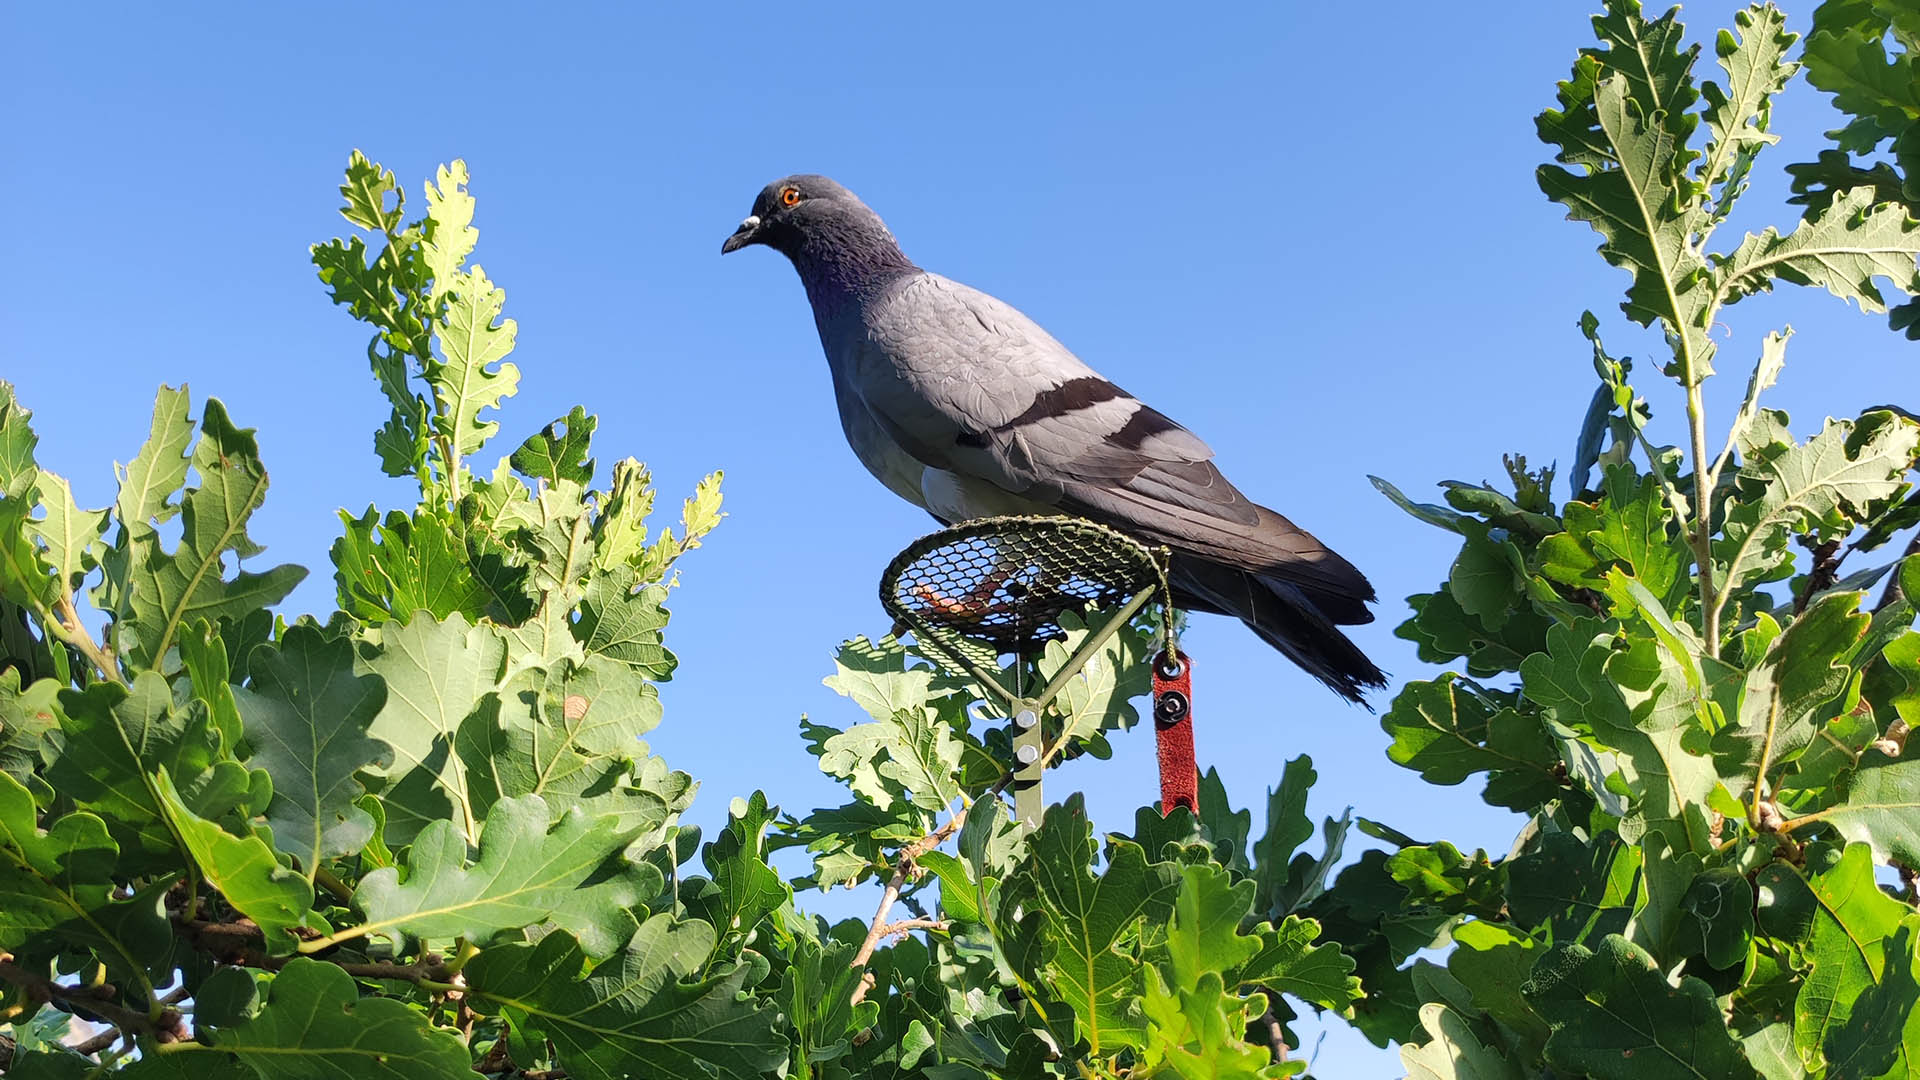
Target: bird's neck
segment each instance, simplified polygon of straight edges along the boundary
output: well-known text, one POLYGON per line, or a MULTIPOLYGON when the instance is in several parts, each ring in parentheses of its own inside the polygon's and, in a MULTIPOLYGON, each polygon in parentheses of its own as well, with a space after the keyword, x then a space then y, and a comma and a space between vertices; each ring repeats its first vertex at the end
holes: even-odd
POLYGON ((816 312, 830 312, 874 298, 891 282, 920 270, 906 257, 886 227, 874 221, 871 226, 808 236, 798 247, 788 253, 798 271, 816 312))

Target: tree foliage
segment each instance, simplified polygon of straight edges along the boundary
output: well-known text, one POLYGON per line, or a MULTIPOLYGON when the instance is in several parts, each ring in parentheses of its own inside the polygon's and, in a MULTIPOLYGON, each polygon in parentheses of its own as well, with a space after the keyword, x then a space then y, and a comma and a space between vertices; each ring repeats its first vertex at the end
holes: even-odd
MULTIPOLYGON (((1761 399, 1784 365, 1789 334, 1768 334, 1724 443, 1711 445, 1703 387, 1728 340, 1709 332, 1721 308, 1784 284, 1817 286, 1873 312, 1920 288, 1911 189, 1914 17, 1899 3, 1827 0, 1804 47, 1770 3, 1737 11, 1706 76, 1678 18, 1613 0, 1537 128, 1551 151, 1539 183, 1627 274, 1623 314, 1664 332, 1687 445, 1656 444, 1652 409, 1588 312, 1579 327, 1599 382, 1561 499, 1553 471, 1508 458, 1503 484, 1445 483, 1443 506, 1380 490, 1460 547, 1445 582, 1414 598, 1399 633, 1448 673, 1404 685, 1381 718, 1386 756, 1439 787, 1471 783, 1526 822, 1508 851, 1468 850, 1360 817, 1307 818, 1312 762, 1288 761, 1256 818, 1209 772, 1197 812, 1142 807, 1127 832, 1100 833, 1073 795, 1028 831, 1006 809, 1013 745, 980 691, 904 639, 847 641, 826 684, 849 700, 843 715, 801 720, 801 744, 847 792, 843 804, 792 814, 751 792, 709 842, 683 820, 696 786, 646 747, 676 661, 663 640, 680 559, 721 521, 717 472, 661 527, 646 467, 623 459, 600 482, 592 416, 576 406, 483 469, 520 378, 505 294, 471 259, 479 239, 464 163, 439 169, 413 221, 393 174, 355 153, 340 191, 352 234, 312 249, 322 284, 371 334, 366 356, 390 413, 372 441, 381 469, 418 485, 415 506, 343 514, 332 552, 337 609, 325 618, 271 613, 306 571, 262 564, 246 525, 269 489, 257 442, 220 404, 166 386, 111 507, 80 509, 66 480, 38 468, 30 414, 0 386, 0 1063, 18 1075, 567 1076, 1277 1077, 1302 1073, 1291 1025, 1303 1008, 1339 1014, 1422 1078, 1907 1076, 1920 1045, 1913 868, 1920 867, 1920 766, 1906 744, 1920 713, 1920 555, 1888 552, 1919 520, 1920 423, 1887 407, 1797 430, 1761 399), (1772 136, 1771 105, 1801 67, 1854 118, 1819 164, 1794 167, 1805 217, 1726 244, 1715 239, 1772 136), (883 897, 872 919, 832 923, 803 913, 805 890, 864 884, 883 897), (790 880, 772 862, 783 849, 806 870, 790 880)), ((1138 721, 1151 633, 1139 625, 1112 638, 1041 720, 1050 759, 1096 754, 1138 721)), ((1087 632, 1078 623, 1035 664, 1046 677, 1087 632)))

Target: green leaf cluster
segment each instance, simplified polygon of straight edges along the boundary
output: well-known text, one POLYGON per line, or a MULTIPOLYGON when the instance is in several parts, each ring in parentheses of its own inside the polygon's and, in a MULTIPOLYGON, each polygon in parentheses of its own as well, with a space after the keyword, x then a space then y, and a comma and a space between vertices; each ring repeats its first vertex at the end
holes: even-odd
MULTIPOLYGON (((1721 308, 1783 284, 1817 286, 1870 312, 1889 308, 1885 287, 1916 294, 1920 231, 1909 203, 1885 186, 1834 180, 1792 228, 1768 228, 1724 249, 1713 244, 1771 134, 1772 102, 1804 64, 1816 85, 1832 89, 1837 36, 1912 32, 1914 20, 1895 4, 1826 2, 1803 52, 1772 4, 1750 5, 1711 41, 1718 74, 1697 79, 1700 56, 1674 11, 1652 18, 1631 0, 1613 0, 1537 128, 1555 157, 1538 175, 1543 192, 1602 235, 1601 256, 1630 275, 1623 313, 1662 330, 1670 355, 1660 365, 1684 407, 1677 446, 1663 445, 1629 360, 1609 354, 1591 312, 1579 320, 1599 383, 1579 434, 1568 496, 1556 500, 1552 473, 1509 457, 1502 484, 1444 484, 1446 506, 1418 503, 1384 481, 1375 484, 1417 519, 1455 534, 1460 552, 1440 589, 1411 599, 1414 614, 1399 630, 1427 660, 1466 668, 1405 685, 1382 719, 1392 759, 1437 784, 1477 783, 1486 802, 1526 814, 1527 824, 1504 857, 1394 836, 1398 851, 1347 868, 1318 903, 1354 912, 1322 921, 1358 962, 1377 1018, 1359 1025, 1378 1041, 1397 1040, 1411 1076, 1906 1076, 1906 1035, 1920 1001, 1910 988, 1912 908, 1880 884, 1915 865, 1920 792, 1908 774, 1920 558, 1882 550, 1914 523, 1920 424, 1899 408, 1870 408, 1798 436, 1787 415, 1762 404, 1785 364, 1789 331, 1766 336, 1731 424, 1712 425, 1702 389, 1728 339, 1708 332, 1721 308), (1406 922, 1424 912, 1454 945, 1443 966, 1412 957, 1406 922)), ((1838 95, 1860 138, 1899 118, 1882 109, 1872 121, 1857 82, 1838 95)))

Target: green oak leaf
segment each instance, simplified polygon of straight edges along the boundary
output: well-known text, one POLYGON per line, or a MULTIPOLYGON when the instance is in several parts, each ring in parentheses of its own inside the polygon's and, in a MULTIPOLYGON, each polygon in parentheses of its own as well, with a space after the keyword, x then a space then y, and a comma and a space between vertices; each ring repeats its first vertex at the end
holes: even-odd
POLYGON ((1457 511, 1438 504, 1418 502, 1407 496, 1395 485, 1377 476, 1368 475, 1368 480, 1382 494, 1407 514, 1427 524, 1465 536, 1465 527, 1473 519, 1457 511))
POLYGON ((1611 590, 1607 569, 1616 567, 1625 571, 1670 608, 1680 599, 1675 590, 1685 588, 1687 566, 1691 559, 1659 482, 1653 476, 1636 473, 1630 464, 1622 463, 1606 467, 1599 499, 1591 503, 1574 500, 1562 508, 1566 531, 1546 538, 1539 546, 1540 572, 1547 578, 1571 586, 1607 593, 1619 609, 1626 598, 1611 590))
POLYGON ((528 438, 510 457, 512 467, 527 477, 551 481, 564 479, 584 485, 591 483, 595 463, 588 455, 597 420, 581 406, 574 406, 568 415, 550 423, 538 433, 528 438))
POLYGON ((456 459, 476 452, 498 429, 497 422, 479 420, 482 410, 497 409, 502 399, 514 394, 520 376, 517 367, 504 359, 514 348, 518 327, 513 319, 499 320, 506 296, 477 265, 444 283, 435 282, 436 290, 450 293, 445 314, 436 324, 434 337, 438 353, 426 366, 424 377, 439 403, 432 422, 436 435, 449 441, 456 459))
POLYGON ((0 494, 9 499, 24 497, 28 489, 34 484, 38 474, 34 453, 39 440, 31 425, 32 412, 19 405, 16 390, 11 382, 0 380, 0 494))
POLYGON ((1652 832, 1642 839, 1641 846, 1644 900, 1625 934, 1665 964, 1704 952, 1701 932, 1705 929, 1683 908, 1696 879, 1703 871, 1705 859, 1691 851, 1675 851, 1667 836, 1652 832), (1688 937, 1680 936, 1682 928, 1688 929, 1688 937))
POLYGON ((425 198, 429 208, 420 245, 420 260, 431 282, 430 299, 437 303, 456 284, 462 266, 477 244, 478 231, 471 227, 476 202, 467 190, 469 175, 465 160, 455 159, 436 169, 435 180, 425 185, 425 198))
POLYGON ((155 786, 164 816, 209 884, 235 909, 259 925, 269 955, 292 954, 299 942, 293 931, 302 927, 324 933, 328 926, 314 910, 313 886, 305 877, 280 865, 270 847, 258 836, 235 837, 215 823, 195 814, 181 797, 164 766, 155 775, 155 786))
MULTIPOLYGON (((1456 509, 1476 515, 1487 524, 1532 542, 1561 530, 1561 523, 1557 518, 1536 511, 1548 508, 1548 498, 1537 477, 1524 472, 1514 473, 1509 469, 1510 478, 1529 492, 1521 497, 1528 505, 1523 507, 1515 498, 1484 484, 1475 485, 1456 481, 1441 481, 1445 500, 1456 509)), ((1552 466, 1543 471, 1548 478, 1552 476, 1552 466)))
POLYGON ((1245 938, 1258 941, 1258 949, 1229 974, 1229 981, 1280 991, 1338 1013, 1344 1013, 1364 995, 1360 979, 1353 974, 1356 963, 1331 941, 1318 946, 1311 944, 1321 936, 1321 926, 1316 920, 1289 915, 1276 926, 1262 921, 1245 938))
POLYGON ((1318 776, 1308 755, 1299 755, 1285 764, 1279 786, 1268 791, 1265 831, 1252 848, 1253 874, 1257 887, 1254 903, 1255 913, 1271 917, 1280 914, 1277 908, 1290 883, 1292 859, 1295 851, 1314 835, 1313 823, 1306 813, 1307 797, 1318 776))
POLYGON ((217 627, 205 620, 198 620, 182 634, 179 640, 179 656, 193 697, 204 705, 224 747, 237 747, 245 743, 244 726, 239 714, 232 668, 233 657, 217 627))
POLYGON ((1142 1045, 1147 1033, 1136 1000, 1143 991, 1142 958, 1144 935, 1166 924, 1181 886, 1180 869, 1168 863, 1149 864, 1141 847, 1118 840, 1110 846, 1106 873, 1096 875, 1090 868, 1096 848, 1081 798, 1077 794, 1064 803, 1050 807, 1030 839, 1027 857, 1002 887, 1002 910, 1023 909, 1040 917, 1041 970, 1050 991, 1071 1008, 1079 1036, 1087 1040, 1095 1056, 1142 1045))
POLYGON ((452 821, 433 822, 418 834, 403 865, 407 873, 403 883, 399 867, 386 867, 369 872, 354 892, 354 904, 366 917, 359 930, 400 940, 445 941, 460 937, 482 944, 503 933, 562 919, 592 957, 606 956, 618 950, 636 926, 629 910, 644 903, 660 883, 651 870, 610 863, 634 836, 613 817, 590 818, 575 810, 552 824, 549 808, 539 796, 524 796, 495 802, 480 839, 478 862, 467 866, 467 841, 452 821))
MULTIPOLYGON (((1151 692, 1151 676, 1147 659, 1151 649, 1150 635, 1138 624, 1120 628, 1073 679, 1069 679, 1049 708, 1059 719, 1062 737, 1095 741, 1105 730, 1129 730, 1140 719, 1132 701, 1151 692)), ((1072 612, 1063 612, 1058 620, 1066 636, 1046 643, 1037 666, 1036 681, 1043 685, 1050 682, 1090 633, 1086 620, 1072 612)), ((1098 625, 1110 616, 1092 611, 1087 618, 1098 625)))
POLYGON ((1526 573, 1525 559, 1518 546, 1504 536, 1504 531, 1494 530, 1476 520, 1464 524, 1465 541, 1448 574, 1448 590, 1462 611, 1476 618, 1491 631, 1502 627, 1524 588, 1526 573))
POLYGON ((531 794, 543 797, 555 819, 576 806, 590 816, 614 816, 636 837, 631 843, 650 846, 691 794, 691 778, 667 769, 638 738, 660 720, 658 693, 629 667, 601 659, 580 667, 567 661, 546 669, 529 669, 511 678, 507 702, 483 743, 478 734, 461 741, 459 751, 470 758, 469 780, 476 812, 485 813, 497 799, 531 794))
POLYGON ((216 969, 194 988, 194 1020, 196 1025, 230 1026, 238 1024, 258 1014, 263 1004, 263 991, 271 982, 271 976, 257 969, 237 966, 223 966, 216 969))
POLYGON ((1880 891, 1874 882, 1872 857, 1867 845, 1855 843, 1834 858, 1830 848, 1808 859, 1809 875, 1780 860, 1760 868, 1755 877, 1760 929, 1773 936, 1799 945, 1810 964, 1794 1003, 1794 1044, 1807 1067, 1817 1066, 1829 1031, 1844 1026, 1861 994, 1881 981, 1885 958, 1879 943, 1893 936, 1907 908, 1880 891))
POLYGON ((378 652, 360 657, 355 670, 379 675, 387 685, 387 699, 365 734, 394 748, 394 762, 385 772, 391 782, 386 794, 389 845, 404 845, 433 821, 451 818, 469 842, 479 837, 479 813, 469 779, 470 755, 462 752, 464 743, 483 748, 491 746, 498 716, 491 710, 507 658, 507 647, 491 624, 473 625, 457 612, 444 620, 416 618, 402 627, 384 628, 378 652))
POLYGON ((645 521, 653 507, 656 495, 647 466, 632 458, 625 458, 615 464, 607 493, 600 503, 600 510, 593 527, 595 569, 604 572, 635 565, 645 556, 649 531, 645 521))
POLYGON ((1829 1065, 1827 1080, 1866 1080, 1873 1077, 1910 1076, 1920 1050, 1920 980, 1916 980, 1916 942, 1920 937, 1920 916, 1907 915, 1896 933, 1884 941, 1885 955, 1882 981, 1860 993, 1844 1026, 1829 1028, 1821 1050, 1829 1065))
POLYGON ((581 602, 579 619, 573 624, 574 636, 588 656, 605 656, 628 665, 639 674, 661 682, 671 677, 678 661, 664 645, 662 631, 668 620, 666 588, 656 584, 643 584, 639 571, 625 566, 590 573, 581 602))
POLYGON ((1914 125, 1914 113, 1920 110, 1920 96, 1913 88, 1917 60, 1912 44, 1911 13, 1895 2, 1826 6, 1816 9, 1815 31, 1807 42, 1805 60, 1810 83, 1834 95, 1834 105, 1855 117, 1854 123, 1835 135, 1845 149, 1865 154, 1887 139, 1897 139, 1914 125), (1908 46, 1904 53, 1889 53, 1885 42, 1891 30, 1908 46))
POLYGON ((1857 609, 1863 595, 1857 592, 1831 592, 1814 601, 1772 641, 1760 662, 1746 673, 1733 726, 1716 736, 1715 748, 1728 791, 1738 799, 1748 793, 1764 747, 1770 765, 1793 759, 1814 741, 1822 724, 1830 718, 1830 707, 1845 693, 1854 673, 1851 664, 1869 627, 1870 617, 1857 609))
POLYGON ((298 625, 288 628, 278 645, 263 645, 250 653, 250 683, 234 696, 253 755, 247 764, 266 771, 273 781, 273 797, 265 811, 276 848, 291 855, 310 879, 325 859, 359 852, 372 836, 373 820, 354 804, 364 792, 355 775, 364 768, 384 769, 394 760, 389 746, 366 735, 367 726, 384 707, 387 695, 384 683, 374 675, 355 675, 353 644, 345 638, 329 639, 317 628, 298 625))
POLYGON ((411 515, 393 511, 380 521, 372 506, 358 519, 341 512, 343 534, 332 546, 339 608, 368 624, 409 620, 420 610, 442 620, 457 612, 473 618, 483 613, 493 595, 471 570, 466 549, 452 522, 444 515, 424 509, 411 515))
POLYGON ((119 543, 151 531, 156 523, 164 522, 180 511, 172 499, 185 483, 189 466, 188 451, 192 443, 194 426, 190 418, 190 399, 187 386, 174 389, 162 385, 157 393, 148 436, 129 466, 115 468, 119 481, 114 517, 126 531, 119 543))
POLYGON ((947 719, 962 703, 950 693, 935 696, 931 688, 933 672, 925 667, 906 668, 904 651, 891 638, 875 646, 860 637, 844 645, 836 662, 840 673, 827 679, 825 684, 860 704, 874 720, 839 731, 818 726, 822 738, 815 747, 822 770, 848 784, 856 794, 882 811, 892 810, 898 801, 924 814, 938 813, 960 796, 961 759, 972 740, 947 719))
MULTIPOLYGON (((1253 868, 1248 860, 1247 842, 1251 833, 1252 811, 1232 807, 1225 785, 1216 768, 1208 767, 1199 778, 1199 791, 1201 825, 1216 860, 1236 875, 1246 876, 1253 868)), ((1149 855, 1155 849, 1148 847, 1149 855)))
MULTIPOLYGON (((563 661, 584 659, 571 614, 583 597, 583 579, 589 570, 591 554, 590 525, 583 487, 571 481, 562 480, 544 484, 530 498, 507 501, 494 528, 504 528, 508 548, 526 569, 525 584, 534 607, 532 617, 501 631, 515 655, 515 666, 548 666, 563 661)), ((495 484, 519 482, 496 478, 495 484)))
POLYGON ((1552 778, 1557 757, 1537 721, 1475 692, 1450 672, 1436 680, 1409 683, 1395 699, 1380 725, 1394 739, 1386 754, 1394 762, 1419 772, 1429 783, 1456 785, 1477 772, 1552 778))
POLYGON ((1891 759, 1871 749, 1861 754, 1859 768, 1842 778, 1839 802, 1824 812, 1828 821, 1847 841, 1867 845, 1878 860, 1890 859, 1909 866, 1920 865, 1920 758, 1891 759))
POLYGON ((1822 431, 1805 444, 1744 465, 1734 479, 1742 494, 1730 503, 1722 535, 1714 544, 1714 556, 1727 567, 1722 590, 1729 595, 1750 584, 1780 579, 1792 571, 1787 539, 1792 533, 1843 534, 1869 503, 1896 494, 1920 447, 1920 426, 1885 412, 1869 413, 1858 422, 1830 419, 1822 431))
POLYGON ((38 540, 42 548, 42 557, 53 572, 56 594, 70 600, 105 553, 102 537, 109 526, 109 509, 83 510, 76 505, 70 486, 64 478, 44 470, 39 472, 36 484, 43 513, 40 519, 26 521, 25 531, 38 540))
POLYGON ((1673 680, 1677 673, 1668 653, 1651 638, 1629 638, 1627 650, 1615 650, 1615 636, 1600 619, 1581 619, 1549 630, 1547 651, 1529 656, 1521 666, 1526 698, 1546 707, 1559 724, 1623 752, 1613 757, 1638 800, 1632 815, 1651 829, 1665 834, 1676 851, 1710 851, 1703 806, 1720 778, 1711 758, 1693 752, 1687 744, 1696 712, 1689 687, 1673 680))
POLYGON ((171 937, 157 891, 126 900, 117 899, 114 873, 118 850, 101 818, 81 811, 62 816, 45 831, 38 826, 38 808, 28 790, 9 775, 0 772, 0 951, 46 948, 49 937, 66 947, 91 953, 106 962, 119 974, 144 973, 155 959, 166 955, 171 937))
POLYGON ((1415 614, 1395 629, 1396 636, 1416 643, 1421 661, 1441 665, 1461 656, 1466 659, 1468 675, 1484 678, 1517 669, 1525 656, 1539 649, 1541 639, 1552 620, 1526 607, 1510 611, 1498 629, 1487 627, 1484 621, 1463 611, 1449 590, 1410 596, 1407 601, 1415 614))
POLYGON ((211 1050, 234 1056, 265 1080, 333 1080, 345 1077, 369 1080, 458 1080, 473 1076, 470 1053, 454 1031, 434 1026, 423 1012, 398 999, 361 996, 351 976, 333 964, 297 956, 272 978, 261 1010, 248 1020, 212 1032, 211 1050))
POLYGON ((743 962, 702 973, 717 941, 714 929, 699 920, 681 921, 662 913, 645 921, 621 953, 583 975, 585 954, 569 932, 555 931, 534 944, 508 944, 483 951, 464 969, 473 1008, 484 1015, 502 1015, 514 1032, 551 1041, 560 1067, 576 1080, 620 1080, 635 1076, 689 1076, 755 1080, 787 1060, 787 1043, 775 1027, 774 1012, 743 993, 751 968, 743 962))
POLYGON ((351 153, 344 181, 338 190, 347 203, 339 212, 350 222, 363 230, 390 232, 397 231, 403 218, 404 192, 399 186, 392 172, 369 160, 357 149, 351 153), (394 201, 390 209, 386 203, 390 196, 394 201))
POLYGON ((1566 833, 1543 834, 1536 850, 1507 862, 1507 903, 1516 924, 1523 926, 1550 926, 1556 944, 1583 942, 1623 932, 1637 907, 1642 855, 1640 849, 1622 842, 1618 835, 1607 830, 1588 844, 1566 833))
POLYGON ((1546 1059, 1558 1070, 1602 1080, 1740 1080, 1759 1076, 1726 1026, 1712 990, 1701 980, 1684 975, 1677 986, 1669 983, 1648 954, 1619 935, 1607 935, 1592 948, 1576 944, 1555 947, 1538 961, 1521 992, 1553 1029, 1545 1048, 1546 1059))
POLYGON ((1743 186, 1755 155, 1779 138, 1770 133, 1771 101, 1798 70, 1799 65, 1783 58, 1799 36, 1785 30, 1785 15, 1771 4, 1755 4, 1735 13, 1735 31, 1721 30, 1716 38, 1715 53, 1728 78, 1725 90, 1712 80, 1701 83, 1706 106, 1704 116, 1710 135, 1698 177, 1707 189, 1720 189, 1712 211, 1716 220, 1724 218, 1743 186))
MULTIPOLYGON (((1920 632, 1909 631, 1895 638, 1883 648, 1881 655, 1887 666, 1899 676, 1900 689, 1891 695, 1890 702, 1901 719, 1911 728, 1920 726, 1920 632)), ((1916 581, 1920 585, 1920 559, 1909 559, 1906 563, 1916 581)))
POLYGON ((916 865, 933 873, 940 884, 940 907, 945 917, 960 922, 981 922, 983 909, 980 900, 980 884, 973 879, 965 861, 940 851, 930 851, 916 858, 916 865))
POLYGON ((222 757, 222 740, 204 707, 194 700, 178 706, 168 681, 156 672, 140 672, 128 688, 112 683, 93 683, 82 691, 64 689, 59 694, 64 750, 47 771, 47 781, 77 804, 104 817, 121 848, 123 860, 178 859, 176 836, 163 819, 154 773, 164 767, 180 790, 186 806, 201 817, 218 818, 248 799, 252 782, 246 767, 222 757))
POLYGON ((1420 1023, 1427 1037, 1423 1043, 1403 1045, 1398 1053, 1410 1080, 1510 1080, 1521 1076, 1518 1065, 1497 1049, 1484 1044, 1461 1015, 1440 1002, 1421 1005, 1419 1012, 1420 1023))
POLYGON ((1194 989, 1203 973, 1235 973, 1262 948, 1260 937, 1241 934, 1239 925, 1251 912, 1256 883, 1249 879, 1234 881, 1224 868, 1206 864, 1184 866, 1166 937, 1168 983, 1175 989, 1194 989))
POLYGON ((1497 917, 1505 905, 1506 867, 1492 863, 1484 850, 1476 850, 1472 856, 1465 855, 1447 841, 1431 844, 1406 847, 1388 857, 1387 868, 1390 875, 1405 888, 1413 901, 1433 905, 1452 912, 1497 917))
POLYGON ((851 997, 863 974, 849 963, 857 950, 856 945, 823 937, 818 941, 798 935, 776 998, 793 1026, 795 1039, 794 1060, 788 1075, 811 1075, 802 1071, 797 1063, 820 1064, 838 1060, 848 1053, 861 1032, 874 1027, 882 1007, 880 1001, 864 1001, 856 1007, 851 997))
POLYGON ((1760 292, 1769 290, 1775 277, 1798 285, 1816 285, 1870 313, 1885 313, 1889 306, 1874 281, 1887 277, 1904 293, 1920 293, 1920 272, 1916 272, 1915 261, 1920 254, 1920 225, 1903 205, 1880 203, 1872 188, 1857 188, 1838 194, 1829 208, 1805 220, 1784 238, 1773 227, 1751 236, 1717 264, 1723 304, 1760 292))
POLYGON ((1537 1051, 1545 1042, 1551 1029, 1529 1006, 1519 990, 1537 960, 1547 948, 1523 930, 1502 922, 1475 920, 1456 925, 1451 932, 1456 947, 1447 960, 1447 969, 1470 990, 1473 1004, 1518 1034, 1525 1044, 1537 1051))
POLYGON ((1707 290, 1693 286, 1709 269, 1691 240, 1707 224, 1697 185, 1687 174, 1699 154, 1687 145, 1699 118, 1690 108, 1697 97, 1690 71, 1698 49, 1684 45, 1684 30, 1673 11, 1651 22, 1641 17, 1638 3, 1618 3, 1593 21, 1604 47, 1584 49, 1569 79, 1558 84, 1559 108, 1544 111, 1535 122, 1541 141, 1557 146, 1556 164, 1541 167, 1537 175, 1541 190, 1602 235, 1601 256, 1633 275, 1623 311, 1644 326, 1659 320, 1688 339, 1703 369, 1713 348, 1698 320, 1708 301, 1707 290))
MULTIPOLYGON (((32 522, 30 515, 35 505, 34 498, 11 498, 0 502, 0 600, 34 611, 44 618, 59 601, 57 576, 30 534, 32 522)), ((29 497, 34 493, 29 483, 29 497)))
POLYGON ((252 429, 234 428, 219 399, 207 399, 201 422, 202 435, 191 458, 200 486, 188 490, 181 501, 182 537, 174 552, 163 551, 157 534, 151 531, 134 534, 130 556, 130 624, 137 630, 138 642, 130 657, 141 666, 158 666, 184 629, 198 619, 237 621, 254 610, 277 604, 307 575, 305 569, 288 563, 262 572, 241 570, 230 580, 225 577, 225 559, 249 559, 264 550, 246 535, 247 521, 264 500, 269 480, 252 429))
POLYGON ((1211 1080, 1259 1080, 1287 1075, 1277 1067, 1270 1067, 1270 1052, 1247 1041, 1245 1035, 1249 1020, 1257 1016, 1265 1003, 1262 995, 1243 1000, 1226 988, 1217 972, 1204 972, 1192 988, 1167 985, 1157 970, 1148 968, 1142 1008, 1148 1022, 1140 1058, 1150 1076, 1207 1077, 1211 1080))
POLYGON ((62 684, 51 678, 38 679, 22 687, 20 671, 12 666, 0 671, 0 771, 23 783, 40 768, 45 760, 43 738, 61 727, 61 717, 58 694, 62 684))
POLYGON ((1703 955, 1711 966, 1725 970, 1745 964, 1751 947, 1754 925, 1754 893, 1745 876, 1738 869, 1723 866, 1706 869, 1691 882, 1680 903, 1681 916, 1675 937, 1688 951, 1688 955, 1703 955))
POLYGON ((756 790, 748 800, 734 800, 726 828, 702 850, 703 862, 716 888, 711 896, 688 901, 688 908, 722 933, 723 940, 752 934, 767 916, 791 900, 793 892, 767 862, 766 829, 778 815, 778 807, 769 807, 764 793, 756 790))

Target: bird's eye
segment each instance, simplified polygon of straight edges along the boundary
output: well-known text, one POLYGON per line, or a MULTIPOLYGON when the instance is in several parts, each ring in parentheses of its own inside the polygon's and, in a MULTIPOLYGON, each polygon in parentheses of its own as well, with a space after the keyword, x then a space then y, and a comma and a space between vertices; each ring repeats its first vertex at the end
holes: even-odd
POLYGON ((801 200, 801 195, 798 189, 794 187, 785 187, 780 194, 780 199, 784 206, 789 207, 796 206, 801 200))

